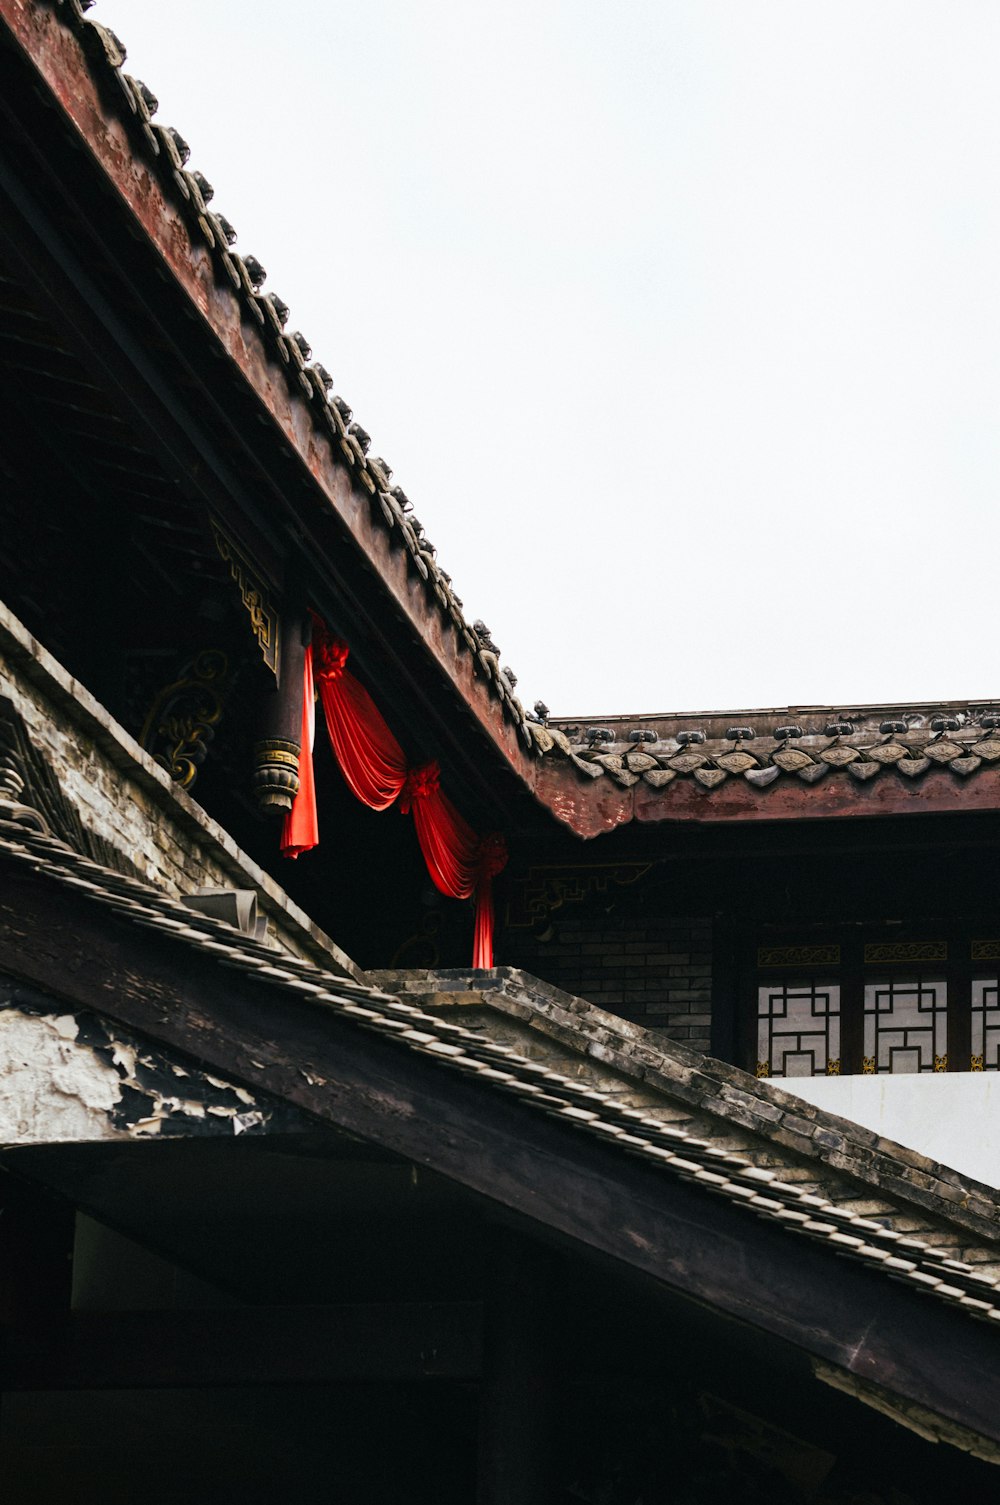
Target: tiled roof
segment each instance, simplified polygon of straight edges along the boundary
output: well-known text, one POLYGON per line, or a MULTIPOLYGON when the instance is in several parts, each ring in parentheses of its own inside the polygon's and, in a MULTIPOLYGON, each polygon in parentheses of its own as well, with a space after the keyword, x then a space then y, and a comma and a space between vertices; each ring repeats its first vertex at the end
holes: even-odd
POLYGON ((566 1000, 562 1020, 549 1018, 541 1035, 571 1041, 594 1070, 567 1067, 545 1050, 530 1052, 489 1029, 466 1027, 439 1011, 400 995, 339 979, 313 964, 283 955, 136 879, 105 868, 23 821, 0 818, 0 857, 74 891, 128 923, 148 928, 287 995, 311 1000, 357 1026, 435 1060, 443 1070, 474 1080, 483 1091, 510 1094, 530 1112, 543 1114, 663 1174, 682 1179, 745 1210, 960 1309, 972 1317, 1000 1324, 999 1248, 986 1232, 996 1221, 995 1194, 902 1149, 897 1153, 921 1178, 921 1201, 907 1204, 901 1193, 866 1204, 862 1161, 847 1175, 837 1170, 841 1121, 813 1110, 813 1134, 798 1153, 782 1150, 781 1118, 800 1121, 804 1108, 732 1067, 714 1110, 706 1093, 697 1114, 690 1114, 692 1091, 705 1076, 705 1061, 680 1047, 657 1043, 633 1026, 620 1031, 581 1000, 566 1000), (821 1176, 802 1182, 803 1156, 823 1162, 821 1176), (602 1062, 626 1082, 625 1089, 609 1086, 602 1062), (906 1214, 905 1231, 891 1225, 901 1210, 906 1214), (635 1081, 641 1081, 647 1095, 636 1104, 635 1081), (970 1221, 983 1231, 970 1235, 970 1221))
POLYGON ((152 172, 181 213, 194 243, 207 249, 217 277, 230 285, 247 316, 257 325, 270 353, 284 369, 290 391, 308 401, 315 422, 330 440, 333 449, 368 499, 373 520, 406 552, 410 568, 425 584, 428 603, 454 628, 457 641, 475 660, 476 672, 531 748, 525 712, 514 692, 515 676, 499 664, 499 652, 484 624, 467 622, 460 600, 401 487, 391 484, 393 472, 385 460, 370 455, 370 438, 343 397, 334 393, 332 377, 313 354, 307 337, 298 331, 286 333, 289 309, 277 293, 263 290, 268 274, 255 256, 236 251, 237 234, 225 216, 211 207, 215 192, 202 172, 188 170, 189 148, 177 129, 156 123, 158 102, 149 86, 125 72, 126 48, 113 31, 85 16, 93 0, 55 0, 55 9, 80 40, 92 76, 128 130, 134 152, 152 172))
POLYGON ((499 649, 484 623, 465 619, 462 603, 385 460, 370 455, 370 440, 301 332, 285 333, 289 309, 275 292, 264 290, 266 272, 254 255, 237 251, 235 231, 225 216, 211 207, 215 193, 202 172, 188 169, 189 149, 177 129, 156 123, 157 101, 151 89, 125 72, 126 50, 114 32, 85 16, 92 0, 53 0, 54 8, 80 42, 90 72, 107 104, 129 133, 130 146, 184 220, 194 248, 205 250, 218 280, 230 288, 284 375, 290 392, 306 401, 314 422, 367 500, 373 522, 405 555, 409 570, 423 581, 428 607, 453 629, 460 650, 472 659, 477 678, 516 730, 525 751, 551 765, 565 764, 567 778, 602 779, 627 788, 642 783, 670 798, 671 786, 692 785, 711 791, 736 780, 760 792, 791 783, 804 790, 832 775, 847 788, 888 777, 914 785, 935 768, 948 768, 957 790, 966 777, 984 772, 1000 759, 1000 732, 986 726, 979 712, 954 707, 888 708, 877 720, 869 712, 794 710, 772 713, 773 725, 759 727, 753 740, 727 737, 729 728, 762 721, 762 712, 714 716, 615 718, 575 723, 528 716, 515 693, 516 676, 501 665, 499 649), (953 730, 933 730, 934 713, 958 722, 953 730), (888 733, 879 730, 882 720, 899 722, 903 729, 888 733), (826 728, 839 720, 850 729, 831 733, 826 728), (778 728, 791 726, 802 735, 778 735, 778 728), (678 732, 702 734, 682 743, 678 732), (590 728, 611 736, 591 738, 590 728))
POLYGON ((839 709, 818 707, 697 715, 564 720, 531 730, 536 741, 548 756, 564 759, 584 779, 607 778, 626 788, 642 782, 668 795, 674 780, 693 781, 710 791, 732 780, 742 780, 761 792, 781 783, 815 784, 829 775, 861 784, 882 775, 913 783, 934 769, 948 769, 957 783, 1000 762, 1000 712, 988 703, 973 704, 839 709))

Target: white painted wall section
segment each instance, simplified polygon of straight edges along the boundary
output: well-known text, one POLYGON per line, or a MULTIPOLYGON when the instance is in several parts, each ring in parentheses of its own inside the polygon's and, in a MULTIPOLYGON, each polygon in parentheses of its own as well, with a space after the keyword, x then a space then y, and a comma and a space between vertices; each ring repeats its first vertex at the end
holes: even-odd
POLYGON ((112 1124, 109 1116, 121 1097, 120 1077, 114 1066, 78 1039, 78 1022, 71 1016, 33 1016, 12 1008, 0 1011, 0 1146, 76 1140, 97 1140, 121 1137, 112 1124))
POLYGON ((993 1187, 1000 1188, 1000 1073, 941 1073, 799 1078, 776 1081, 784 1090, 993 1187))

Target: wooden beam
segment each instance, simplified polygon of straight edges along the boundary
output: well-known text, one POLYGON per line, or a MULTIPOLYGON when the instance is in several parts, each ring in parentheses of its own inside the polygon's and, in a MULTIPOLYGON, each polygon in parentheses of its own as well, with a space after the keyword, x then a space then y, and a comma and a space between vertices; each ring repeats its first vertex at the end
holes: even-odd
POLYGON ((554 1359, 551 1326, 555 1290, 550 1252, 500 1227, 494 1235, 487 1301, 482 1384, 480 1394, 479 1458, 477 1505, 549 1505, 553 1492, 554 1359))
POLYGON ((0 1330, 0 1390, 171 1388, 239 1385, 322 1384, 346 1381, 405 1381, 478 1378, 481 1366, 482 1310, 476 1302, 433 1303, 401 1302, 335 1306, 136 1311, 78 1311, 50 1320, 0 1330))
MULTIPOLYGON (((89 1007, 196 1058, 208 1068, 295 1102, 323 1120, 433 1169, 589 1251, 605 1255, 688 1296, 1000 1442, 1000 1415, 993 1400, 1000 1375, 1000 1351, 994 1330, 660 1171, 394 1041, 374 1036, 332 1010, 216 963, 192 946, 112 918, 104 908, 55 882, 0 862, 0 967, 75 1005, 89 1007)), ((15 1167, 17 1150, 4 1157, 15 1167)))

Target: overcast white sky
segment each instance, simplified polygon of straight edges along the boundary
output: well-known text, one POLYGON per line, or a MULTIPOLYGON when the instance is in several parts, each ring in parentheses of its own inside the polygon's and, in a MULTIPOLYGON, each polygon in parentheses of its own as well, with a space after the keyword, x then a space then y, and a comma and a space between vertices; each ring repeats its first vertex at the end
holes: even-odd
POLYGON ((161 122, 177 126, 239 235, 238 249, 261 259, 277 292, 410 497, 471 617, 487 620, 528 706, 541 695, 558 715, 1000 696, 997 620, 1000 450, 1000 7, 995 0, 564 0, 284 0, 280 5, 222 0, 102 0, 91 14, 121 35, 130 70, 158 94, 161 122))

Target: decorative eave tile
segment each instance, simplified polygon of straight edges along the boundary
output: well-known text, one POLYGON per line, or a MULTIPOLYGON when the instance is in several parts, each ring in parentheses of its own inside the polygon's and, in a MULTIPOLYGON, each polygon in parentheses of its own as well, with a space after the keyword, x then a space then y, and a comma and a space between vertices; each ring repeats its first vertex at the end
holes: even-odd
POLYGON ((908 755, 909 750, 897 742, 887 742, 865 749, 869 760, 882 765, 888 765, 897 762, 908 755))
POLYGON ((748 769, 744 774, 746 780, 756 787, 765 787, 775 781, 780 775, 780 769, 775 766, 763 768, 748 769))
POLYGON ((724 769, 699 767, 694 770, 694 776, 697 781, 707 788, 711 789, 716 787, 726 780, 728 775, 724 769))
POLYGON ((675 771, 669 768, 665 769, 657 768, 645 771, 642 776, 645 781, 654 788, 662 788, 677 777, 675 771))
POLYGON ((971 751, 973 755, 990 762, 1000 759, 1000 738, 994 737, 989 737, 973 745, 971 751))
POLYGON ((621 772, 624 768, 624 761, 622 755, 618 754, 603 754, 595 757, 593 761, 606 771, 612 773, 616 773, 621 772))
POLYGON ((949 763, 962 755, 964 748, 948 740, 942 740, 928 743, 924 749, 925 755, 940 764, 949 763))
POLYGON ((669 767, 679 773, 690 773, 702 768, 707 761, 704 755, 692 752, 682 752, 668 759, 669 767))
POLYGON ((830 765, 822 762, 812 763, 807 767, 802 767, 797 771, 799 779, 809 784, 815 783, 830 772, 830 765))
POLYGON ((819 755, 824 762, 833 767, 840 768, 858 760, 861 755, 855 747, 845 744, 838 744, 827 747, 819 755))
POLYGON ((716 764, 730 773, 736 774, 743 773, 748 769, 758 766, 758 760, 746 751, 740 750, 734 750, 718 755, 715 760, 716 764))
POLYGON ((791 748, 781 748, 772 754, 772 763, 786 772, 796 772, 812 764, 813 760, 805 753, 797 749, 791 748))
POLYGON ((949 766, 952 771, 964 776, 968 776, 981 766, 982 759, 974 754, 970 754, 953 759, 949 766))
POLYGON ((915 778, 927 771, 931 764, 930 759, 926 757, 917 757, 909 756, 898 761, 895 766, 897 772, 911 778, 915 778))
POLYGON ((629 770, 635 773, 642 773, 659 767, 656 758, 649 754, 641 751, 630 751, 624 755, 624 763, 629 770))
POLYGON ((616 783, 623 787, 628 788, 640 781, 640 774, 631 772, 624 767, 618 770, 609 769, 608 774, 616 783))
POLYGON ((599 765, 581 758, 575 754, 570 754, 571 761, 581 773, 590 778, 595 778, 601 776, 604 771, 599 765))
POLYGON ((846 769, 850 775, 861 781, 867 781, 880 771, 881 766, 878 762, 865 761, 848 764, 846 769))

